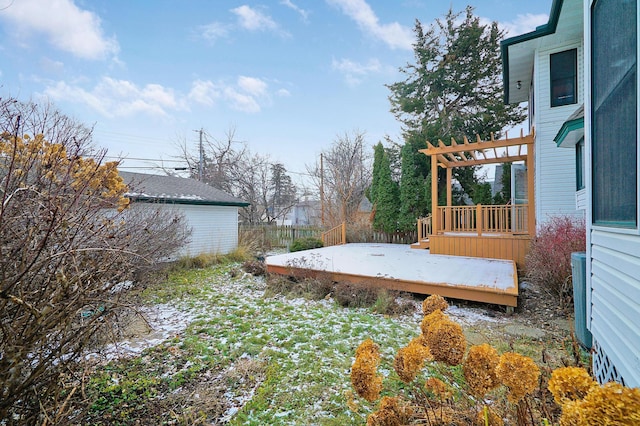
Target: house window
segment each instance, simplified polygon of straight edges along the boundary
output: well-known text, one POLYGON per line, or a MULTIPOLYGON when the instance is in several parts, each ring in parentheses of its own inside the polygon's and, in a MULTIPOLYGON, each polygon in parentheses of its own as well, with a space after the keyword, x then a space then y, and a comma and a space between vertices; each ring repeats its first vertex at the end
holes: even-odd
POLYGON ((597 0, 592 8, 592 83, 592 129, 592 195, 593 223, 597 225, 630 228, 637 228, 637 28, 636 1, 597 0))
POLYGON ((577 49, 574 49, 557 53, 550 55, 550 65, 551 107, 573 104, 577 103, 577 49))
POLYGON ((584 137, 576 145, 575 150, 576 148, 576 190, 581 190, 585 188, 585 177, 584 172, 585 174, 584 159, 584 137))

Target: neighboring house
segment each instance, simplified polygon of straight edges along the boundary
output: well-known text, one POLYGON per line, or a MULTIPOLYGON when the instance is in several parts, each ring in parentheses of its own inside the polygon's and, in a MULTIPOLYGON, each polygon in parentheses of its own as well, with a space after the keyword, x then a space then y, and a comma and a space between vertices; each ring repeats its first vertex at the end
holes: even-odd
POLYGON ((192 256, 205 253, 215 253, 226 254, 237 248, 238 240, 238 208, 250 205, 245 202, 207 184, 187 178, 126 172, 121 171, 120 175, 129 187, 129 191, 124 195, 131 200, 131 208, 146 208, 152 204, 156 206, 161 204, 184 215, 188 227, 191 231, 190 240, 179 255, 192 256))
POLYGON ((587 46, 586 91, 584 112, 585 154, 586 164, 593 165, 585 175, 587 218, 587 324, 593 335, 594 347, 594 372, 600 381, 614 379, 632 387, 640 387, 640 202, 638 192, 639 185, 638 84, 637 62, 638 54, 638 0, 586 0, 578 8, 585 13, 585 46, 587 46))
MULTIPOLYGON (((554 215, 570 215, 584 218, 584 203, 577 203, 577 193, 576 170, 584 170, 583 163, 576 166, 576 149, 558 149, 556 140, 565 122, 581 108, 584 101, 584 53, 582 0, 554 0, 548 23, 540 26, 534 31, 504 40, 501 45, 503 61, 503 73, 505 92, 505 103, 510 104, 528 102, 529 130, 535 129, 534 153, 534 198, 536 223, 538 227, 554 215)), ((561 146, 575 147, 577 142, 568 137, 561 146)))
POLYGON ((319 200, 306 199, 293 205, 283 219, 279 221, 278 225, 291 225, 306 226, 319 225, 321 221, 320 217, 321 215, 321 208, 319 200))

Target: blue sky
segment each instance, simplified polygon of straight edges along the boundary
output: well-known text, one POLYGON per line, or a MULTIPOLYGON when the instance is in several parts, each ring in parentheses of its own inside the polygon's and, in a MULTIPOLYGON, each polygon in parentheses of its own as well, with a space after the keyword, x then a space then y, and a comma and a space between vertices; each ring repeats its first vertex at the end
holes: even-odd
MULTIPOLYGON (((413 28, 416 18, 426 25, 445 14, 450 7, 459 12, 468 4, 462 1, 408 0, 278 0, 264 1, 182 0, 0 0, 0 97, 14 96, 22 100, 49 98, 61 111, 95 128, 94 142, 107 149, 110 156, 124 156, 124 169, 153 174, 152 166, 162 160, 166 167, 182 165, 174 162, 180 142, 196 147, 200 127, 213 139, 224 139, 230 128, 235 128, 235 140, 246 142, 252 152, 269 155, 273 161, 282 162, 291 172, 305 172, 305 165, 314 164, 323 149, 327 149, 339 134, 363 131, 370 146, 388 135, 399 141, 400 126, 389 111, 387 84, 402 80, 397 68, 413 61, 413 28)), ((552 1, 475 0, 475 15, 500 23, 512 35, 530 31, 547 22, 552 1)))

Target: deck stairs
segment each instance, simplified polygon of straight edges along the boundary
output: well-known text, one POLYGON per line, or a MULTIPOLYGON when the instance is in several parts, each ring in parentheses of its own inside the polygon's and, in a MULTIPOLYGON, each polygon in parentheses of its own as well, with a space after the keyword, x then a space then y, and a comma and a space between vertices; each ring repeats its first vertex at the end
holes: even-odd
POLYGON ((429 238, 424 238, 415 243, 413 243, 409 246, 413 249, 429 249, 430 245, 429 240, 429 238))

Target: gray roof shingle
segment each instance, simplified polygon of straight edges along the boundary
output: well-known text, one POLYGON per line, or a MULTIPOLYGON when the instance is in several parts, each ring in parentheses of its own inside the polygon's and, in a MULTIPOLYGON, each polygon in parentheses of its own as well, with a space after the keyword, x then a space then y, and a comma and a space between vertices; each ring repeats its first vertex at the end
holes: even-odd
POLYGON ((202 182, 192 179, 179 177, 147 174, 119 171, 120 175, 129 188, 125 195, 133 201, 162 202, 181 204, 222 205, 243 207, 250 204, 225 192, 202 182))

